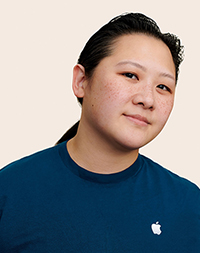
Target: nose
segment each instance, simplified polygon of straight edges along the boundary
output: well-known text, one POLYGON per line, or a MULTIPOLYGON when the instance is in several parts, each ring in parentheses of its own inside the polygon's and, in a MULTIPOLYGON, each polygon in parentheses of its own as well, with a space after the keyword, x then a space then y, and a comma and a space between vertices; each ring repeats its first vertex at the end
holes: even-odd
POLYGON ((153 110, 155 106, 155 101, 153 89, 150 87, 145 86, 143 87, 135 93, 132 99, 133 104, 136 105, 143 107, 144 109, 148 109, 153 110))

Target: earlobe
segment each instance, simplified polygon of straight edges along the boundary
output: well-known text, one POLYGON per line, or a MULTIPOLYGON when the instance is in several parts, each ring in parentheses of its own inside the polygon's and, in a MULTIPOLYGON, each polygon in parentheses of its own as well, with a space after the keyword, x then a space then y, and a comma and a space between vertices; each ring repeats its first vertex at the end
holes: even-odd
POLYGON ((81 98, 85 97, 84 96, 84 91, 86 78, 85 73, 85 69, 82 65, 78 64, 76 65, 75 66, 73 70, 73 75, 72 88, 74 93, 76 97, 81 98))

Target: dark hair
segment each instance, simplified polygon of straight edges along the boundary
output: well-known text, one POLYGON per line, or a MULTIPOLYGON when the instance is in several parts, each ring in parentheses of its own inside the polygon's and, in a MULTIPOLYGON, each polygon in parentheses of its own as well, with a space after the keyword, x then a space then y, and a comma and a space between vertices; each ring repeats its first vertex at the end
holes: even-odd
MULTIPOLYGON (((81 64, 85 69, 85 73, 87 78, 91 77, 95 69, 102 59, 111 55, 114 43, 120 36, 125 35, 136 33, 141 33, 152 36, 161 40, 167 45, 171 52, 175 67, 176 73, 176 83, 178 79, 179 69, 180 64, 183 60, 183 47, 178 37, 172 34, 168 33, 162 33, 156 22, 143 14, 139 13, 127 13, 121 15, 114 18, 98 30, 88 41, 82 51, 78 60, 78 64, 81 64)), ((57 144, 62 142, 75 136, 77 131, 79 121, 70 129, 64 135, 57 143, 57 144)), ((82 104, 83 98, 78 98, 79 103, 82 104)))

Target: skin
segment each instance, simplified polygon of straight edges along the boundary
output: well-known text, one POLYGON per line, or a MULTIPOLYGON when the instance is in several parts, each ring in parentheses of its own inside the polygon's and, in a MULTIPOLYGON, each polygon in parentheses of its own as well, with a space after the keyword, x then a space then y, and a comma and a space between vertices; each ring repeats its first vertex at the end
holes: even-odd
POLYGON ((122 35, 116 42, 112 54, 102 60, 96 68, 92 77, 88 80, 85 74, 84 67, 80 65, 75 66, 72 86, 74 93, 77 97, 83 97, 82 113, 79 128, 76 136, 68 142, 67 147, 70 155, 74 161, 82 167, 90 171, 98 173, 107 174, 119 172, 127 168, 137 159, 139 148, 145 145, 155 138, 163 128, 167 121, 173 107, 175 91, 175 68, 169 48, 160 40, 153 37, 142 34, 122 35))

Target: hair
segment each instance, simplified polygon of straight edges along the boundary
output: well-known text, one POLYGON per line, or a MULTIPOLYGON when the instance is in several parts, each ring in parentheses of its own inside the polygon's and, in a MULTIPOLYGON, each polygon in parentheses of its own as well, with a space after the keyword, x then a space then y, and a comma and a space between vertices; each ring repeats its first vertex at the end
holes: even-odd
MULTIPOLYGON (((95 69, 98 65, 102 59, 111 55, 113 51, 113 47, 116 41, 120 36, 133 34, 134 33, 140 33, 148 35, 156 38, 162 41, 167 45, 170 50, 173 60, 175 66, 176 82, 177 83, 179 71, 179 67, 183 59, 183 47, 180 40, 176 35, 169 33, 162 33, 156 22, 152 19, 140 13, 126 13, 116 17, 111 20, 97 31, 88 41, 82 51, 80 55, 78 60, 78 64, 81 64, 85 69, 85 74, 87 78, 91 78, 95 69)), ((66 132, 57 143, 58 144, 66 140, 70 139, 76 135, 79 123, 79 121, 74 125, 66 132)), ((79 102, 82 106, 83 98, 78 98, 79 102)))

